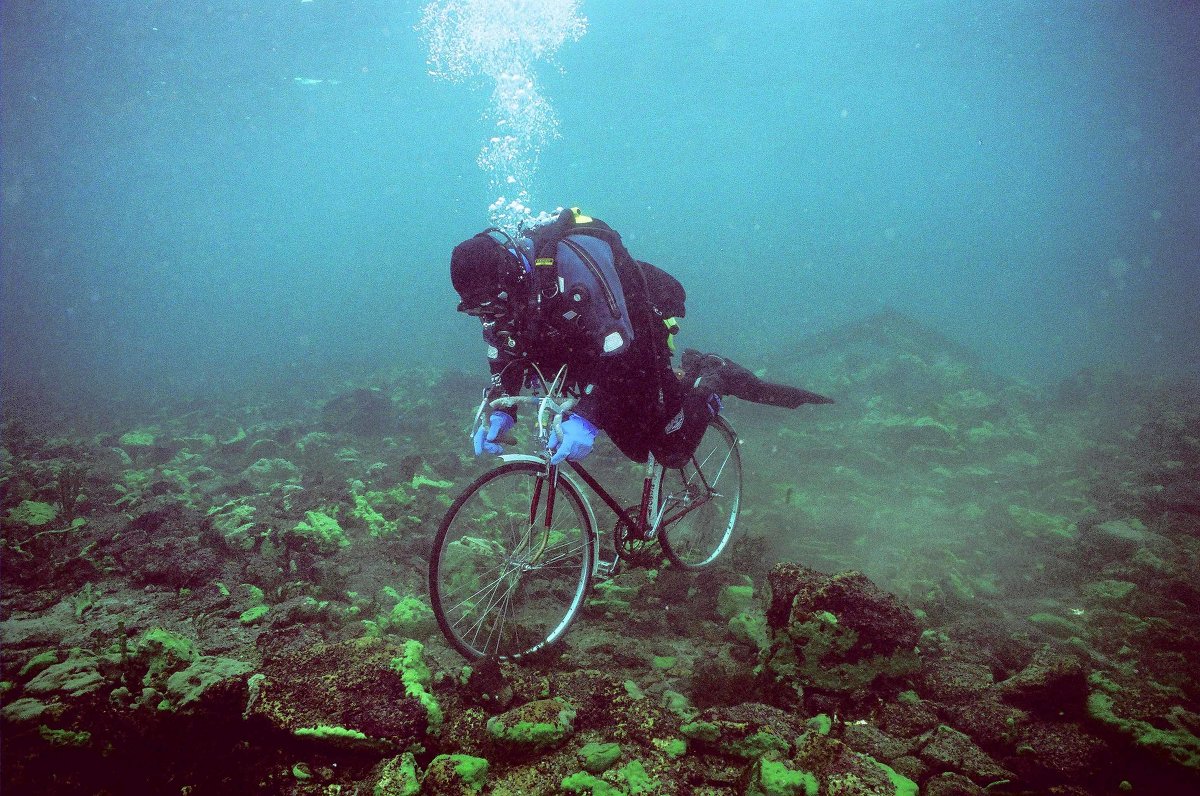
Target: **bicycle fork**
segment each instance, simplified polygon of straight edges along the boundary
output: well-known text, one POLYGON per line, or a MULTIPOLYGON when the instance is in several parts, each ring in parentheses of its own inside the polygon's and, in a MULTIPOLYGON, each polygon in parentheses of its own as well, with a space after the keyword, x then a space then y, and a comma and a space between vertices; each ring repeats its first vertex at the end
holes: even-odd
POLYGON ((553 511, 557 490, 557 467, 550 467, 546 475, 537 478, 532 496, 529 516, 527 541, 531 541, 537 525, 537 517, 543 489, 546 493, 545 510, 542 529, 536 551, 525 560, 525 568, 535 567, 545 552, 550 536, 553 520, 553 511))

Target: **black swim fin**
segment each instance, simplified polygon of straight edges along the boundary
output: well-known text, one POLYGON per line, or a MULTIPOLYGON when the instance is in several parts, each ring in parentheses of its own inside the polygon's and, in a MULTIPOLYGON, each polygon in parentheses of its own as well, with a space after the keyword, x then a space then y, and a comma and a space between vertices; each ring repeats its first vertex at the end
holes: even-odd
POLYGON ((704 354, 694 349, 686 349, 681 357, 686 381, 691 382, 696 388, 709 390, 720 395, 728 395, 756 403, 792 409, 805 404, 833 404, 833 399, 799 388, 762 381, 747 369, 731 361, 713 354, 704 354))
POLYGON ((732 393, 736 397, 755 403, 793 409, 805 404, 830 404, 835 403, 833 399, 799 388, 786 385, 771 383, 756 379, 756 384, 752 385, 747 389, 732 393))

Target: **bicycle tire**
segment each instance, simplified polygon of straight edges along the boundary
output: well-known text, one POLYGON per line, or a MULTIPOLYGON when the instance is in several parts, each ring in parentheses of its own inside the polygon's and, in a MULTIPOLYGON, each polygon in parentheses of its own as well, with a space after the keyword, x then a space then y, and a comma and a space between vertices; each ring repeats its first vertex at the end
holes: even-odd
POLYGON ((711 420, 695 453, 681 468, 665 468, 660 471, 658 497, 660 517, 659 540, 669 561, 686 570, 700 570, 710 565, 720 556, 732 537, 739 515, 743 474, 737 434, 726 420, 718 415, 711 420))
POLYGON ((429 590, 434 614, 445 637, 458 652, 472 660, 487 656, 513 660, 545 649, 563 637, 584 602, 594 564, 595 533, 584 498, 567 478, 558 477, 550 529, 544 523, 548 489, 545 464, 522 461, 502 464, 477 478, 450 506, 435 537, 429 568, 429 590))

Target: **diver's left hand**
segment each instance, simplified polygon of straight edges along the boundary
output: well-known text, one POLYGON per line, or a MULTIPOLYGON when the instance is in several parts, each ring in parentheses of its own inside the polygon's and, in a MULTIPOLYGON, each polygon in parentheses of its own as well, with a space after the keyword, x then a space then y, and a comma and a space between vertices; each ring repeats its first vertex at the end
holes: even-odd
POLYGON ((479 456, 486 452, 492 455, 500 455, 503 451, 501 444, 512 441, 507 435, 515 424, 515 420, 510 413, 498 411, 491 414, 488 422, 480 425, 473 436, 474 455, 479 456))
POLYGON ((549 464, 558 465, 565 460, 579 461, 591 453, 599 429, 584 417, 576 413, 572 414, 561 423, 561 431, 557 428, 553 430, 547 443, 547 449, 552 455, 549 464))

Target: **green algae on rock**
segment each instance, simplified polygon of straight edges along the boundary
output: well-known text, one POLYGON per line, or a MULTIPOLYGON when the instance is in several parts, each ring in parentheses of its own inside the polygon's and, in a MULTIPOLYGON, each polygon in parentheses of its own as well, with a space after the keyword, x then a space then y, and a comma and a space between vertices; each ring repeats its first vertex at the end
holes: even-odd
MULTIPOLYGON (((247 706, 246 715, 264 721, 284 732, 321 726, 341 727, 365 734, 370 749, 397 754, 428 741, 430 733, 435 731, 429 705, 409 691, 409 685, 396 668, 396 649, 380 640, 358 639, 333 643, 317 642, 287 648, 264 658, 260 670, 264 677, 259 683, 258 696, 247 706)), ((420 655, 410 650, 407 670, 415 677, 421 673, 415 667, 420 655)))
POLYGON ((245 551, 251 551, 261 537, 251 533, 255 526, 256 508, 244 499, 230 500, 223 505, 210 508, 206 513, 213 528, 220 533, 226 544, 233 548, 245 551))
POLYGON ((747 774, 747 781, 743 796, 816 796, 819 792, 819 784, 815 776, 809 772, 792 768, 789 763, 761 758, 753 763, 747 774))
POLYGON ((723 619, 728 620, 741 613, 754 611, 758 606, 754 594, 754 588, 749 576, 742 576, 742 582, 725 586, 718 595, 716 604, 717 612, 723 619))
POLYGON ((67 747, 79 747, 88 745, 92 739, 92 733, 87 731, 74 731, 63 729, 56 729, 43 724, 38 727, 39 735, 52 746, 67 747))
POLYGON ((368 736, 363 732, 345 727, 328 725, 320 725, 313 727, 301 727, 292 731, 297 737, 310 738, 331 741, 338 745, 356 746, 368 743, 368 736))
POLYGON ((156 432, 149 429, 135 429, 122 434, 117 443, 123 447, 140 448, 147 448, 156 444, 156 432))
POLYGON ((778 708, 759 703, 743 703, 736 705, 717 707, 704 711, 697 720, 685 723, 679 727, 680 734, 694 742, 698 748, 730 757, 751 760, 767 757, 774 759, 786 758, 790 753, 793 739, 800 734, 800 727, 792 715, 778 708))
POLYGON ((146 670, 141 682, 146 686, 161 687, 166 677, 173 672, 186 667, 200 655, 193 641, 179 634, 160 628, 154 628, 145 632, 137 644, 132 658, 146 670))
POLYGON ((811 773, 821 786, 820 792, 825 793, 885 794, 889 796, 917 796, 917 784, 869 755, 855 751, 842 742, 827 735, 810 732, 804 734, 798 741, 795 755, 788 761, 789 766, 811 773))
POLYGON ((46 668, 59 662, 59 653, 54 650, 47 650, 32 657, 19 671, 19 677, 24 678, 31 678, 46 668))
POLYGON ((440 706, 430 690, 432 675, 423 658, 424 645, 416 640, 407 640, 404 645, 402 655, 392 660, 392 666, 401 676, 407 695, 418 700, 426 710, 428 718, 428 733, 435 734, 439 731, 443 721, 443 714, 440 706))
POLYGON ((347 547, 350 543, 338 521, 328 513, 311 510, 306 512, 305 519, 300 521, 291 529, 290 534, 303 542, 311 543, 319 552, 327 554, 335 552, 340 548, 347 547))
POLYGON ((622 790, 587 772, 578 772, 565 777, 562 781, 560 787, 564 792, 574 794, 590 794, 590 796, 626 796, 622 790))
MULTIPOLYGON (((1118 699, 1137 696, 1125 693, 1125 689, 1103 674, 1096 671, 1089 678, 1090 692, 1087 698, 1087 714, 1094 721, 1107 728, 1128 738, 1135 747, 1194 771, 1200 770, 1200 737, 1187 729, 1184 723, 1178 719, 1174 722, 1175 729, 1162 729, 1144 719, 1125 717, 1118 705, 1118 699)), ((1200 726, 1192 713, 1193 727, 1200 726)))
POLYGON ((47 667, 25 684, 24 691, 30 694, 41 695, 62 695, 77 698, 101 689, 107 682, 99 669, 120 661, 116 656, 99 656, 74 648, 66 660, 47 667))
POLYGON ((389 759, 380 766, 379 775, 373 787, 373 796, 414 796, 421 791, 421 781, 417 771, 415 757, 412 752, 406 751, 400 756, 389 759))
POLYGON ((767 617, 772 634, 770 647, 764 656, 765 669, 779 681, 800 688, 809 686, 833 693, 845 693, 872 686, 875 682, 899 677, 915 671, 919 662, 915 648, 921 633, 913 613, 892 596, 882 591, 860 573, 851 571, 829 576, 796 564, 778 564, 769 575, 773 598, 767 617))
POLYGON ((171 706, 175 709, 187 709, 200 702, 209 690, 227 683, 233 683, 240 689, 243 677, 254 669, 253 665, 247 662, 225 657, 204 655, 197 658, 185 668, 170 675, 166 681, 166 690, 171 700, 171 706))
POLYGON ((433 796, 466 794, 467 795, 479 794, 483 791, 489 769, 489 762, 484 758, 463 754, 442 754, 435 757, 426 768, 421 785, 421 793, 433 796))
POLYGON ((299 468, 291 462, 282 458, 260 458, 242 471, 241 476, 256 492, 269 492, 284 484, 299 484, 302 478, 299 468))
POLYGON ((252 625, 261 622, 270 611, 270 607, 264 604, 260 604, 243 611, 239 616, 239 621, 244 625, 252 625))
POLYGON ((619 744, 611 742, 605 743, 591 742, 580 748, 576 753, 584 770, 591 774, 600 774, 609 769, 621 756, 622 750, 619 744))
POLYGON ((564 699, 557 697, 530 702, 490 718, 486 724, 487 732, 500 746, 513 752, 536 753, 552 748, 560 744, 573 734, 577 709, 564 699))
POLYGON ((642 796, 654 793, 660 789, 662 784, 659 780, 650 776, 641 761, 636 759, 630 761, 623 767, 615 771, 615 777, 623 786, 622 791, 632 796, 642 796))
POLYGON ((23 500, 8 511, 6 522, 14 525, 34 528, 44 526, 52 522, 58 515, 57 509, 49 503, 27 500, 23 500))
POLYGON ((367 620, 375 624, 373 628, 368 623, 368 629, 375 634, 390 632, 404 638, 420 640, 433 633, 437 627, 432 609, 426 600, 412 593, 402 595, 389 585, 383 589, 384 596, 395 601, 391 610, 378 616, 375 620, 367 620))

